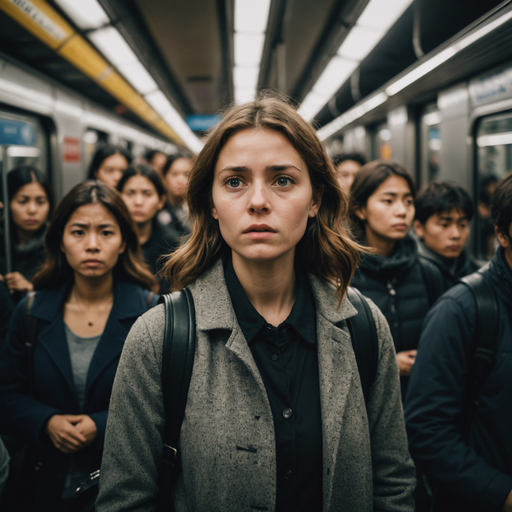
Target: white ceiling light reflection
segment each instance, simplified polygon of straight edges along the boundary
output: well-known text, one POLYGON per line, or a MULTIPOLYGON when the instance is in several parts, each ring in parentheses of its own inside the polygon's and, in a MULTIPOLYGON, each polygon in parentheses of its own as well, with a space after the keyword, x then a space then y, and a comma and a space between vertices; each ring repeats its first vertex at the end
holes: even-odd
POLYGON ((80 29, 85 30, 95 29, 100 27, 109 23, 110 21, 104 10, 100 5, 97 0, 54 0, 57 4, 76 24, 80 29))

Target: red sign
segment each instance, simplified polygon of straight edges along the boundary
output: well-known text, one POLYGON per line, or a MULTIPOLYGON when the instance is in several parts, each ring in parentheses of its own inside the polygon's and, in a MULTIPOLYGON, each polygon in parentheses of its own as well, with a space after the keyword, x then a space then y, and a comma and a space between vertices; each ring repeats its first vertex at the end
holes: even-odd
POLYGON ((80 139, 68 137, 64 137, 63 144, 63 162, 81 162, 81 148, 80 139))

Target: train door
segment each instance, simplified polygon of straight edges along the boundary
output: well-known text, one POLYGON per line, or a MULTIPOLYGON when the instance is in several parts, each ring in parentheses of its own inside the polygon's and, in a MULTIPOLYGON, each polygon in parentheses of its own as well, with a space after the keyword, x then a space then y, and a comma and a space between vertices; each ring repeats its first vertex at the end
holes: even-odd
POLYGON ((439 152, 442 146, 442 142, 440 130, 441 119, 441 114, 436 105, 429 105, 424 110, 421 116, 420 125, 420 176, 419 185, 424 185, 429 182, 433 181, 437 179, 440 171, 439 158, 439 152))
POLYGON ((22 165, 31 165, 36 167, 42 171, 50 180, 49 149, 49 139, 40 121, 36 118, 0 110, 0 145, 6 149, 0 153, 0 157, 2 164, 2 168, 8 172, 15 167, 22 165))
POLYGON ((84 144, 85 152, 84 150, 85 158, 85 169, 88 171, 90 164, 95 153, 100 147, 106 145, 109 139, 109 135, 105 132, 91 128, 87 128, 83 135, 82 139, 84 144))
POLYGON ((482 259, 490 259, 493 255, 497 246, 490 209, 493 195, 497 182, 508 174, 512 169, 512 112, 482 118, 478 124, 476 131, 476 161, 475 198, 477 205, 475 246, 475 254, 482 259))

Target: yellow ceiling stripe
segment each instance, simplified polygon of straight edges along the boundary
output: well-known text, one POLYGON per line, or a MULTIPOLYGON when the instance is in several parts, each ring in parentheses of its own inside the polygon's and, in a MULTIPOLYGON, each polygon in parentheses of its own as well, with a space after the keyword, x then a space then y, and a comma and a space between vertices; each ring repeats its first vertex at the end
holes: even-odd
POLYGON ((109 64, 87 41, 78 34, 74 30, 52 7, 43 0, 0 0, 0 9, 6 13, 35 36, 102 87, 138 116, 177 144, 183 144, 182 140, 134 88, 116 71, 109 64))

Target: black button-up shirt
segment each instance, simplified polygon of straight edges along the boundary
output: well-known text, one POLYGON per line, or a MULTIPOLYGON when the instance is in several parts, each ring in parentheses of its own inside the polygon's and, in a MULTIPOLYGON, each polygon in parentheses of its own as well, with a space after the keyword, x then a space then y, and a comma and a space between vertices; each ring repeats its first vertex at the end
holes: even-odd
POLYGON ((316 339, 316 312, 313 298, 305 272, 296 271, 296 301, 287 319, 277 327, 271 326, 255 309, 247 297, 235 273, 231 259, 225 262, 225 278, 237 319, 246 340, 249 345, 265 386, 272 412, 275 430, 277 465, 277 490, 276 511, 315 512, 322 510, 322 432, 318 362, 316 339))

